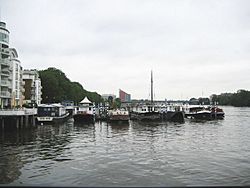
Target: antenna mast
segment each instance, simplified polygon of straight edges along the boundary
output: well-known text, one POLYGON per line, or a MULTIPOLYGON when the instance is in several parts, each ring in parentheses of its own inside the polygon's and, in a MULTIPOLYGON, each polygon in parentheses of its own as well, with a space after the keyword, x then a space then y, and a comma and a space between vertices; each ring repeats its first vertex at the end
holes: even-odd
POLYGON ((153 104, 153 73, 151 69, 151 104, 153 104))

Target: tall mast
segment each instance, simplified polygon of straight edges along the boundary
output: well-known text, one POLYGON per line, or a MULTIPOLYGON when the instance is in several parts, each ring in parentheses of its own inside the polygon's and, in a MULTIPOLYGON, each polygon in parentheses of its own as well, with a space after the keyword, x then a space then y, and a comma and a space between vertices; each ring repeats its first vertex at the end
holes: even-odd
POLYGON ((151 69, 151 104, 153 104, 153 73, 151 69))

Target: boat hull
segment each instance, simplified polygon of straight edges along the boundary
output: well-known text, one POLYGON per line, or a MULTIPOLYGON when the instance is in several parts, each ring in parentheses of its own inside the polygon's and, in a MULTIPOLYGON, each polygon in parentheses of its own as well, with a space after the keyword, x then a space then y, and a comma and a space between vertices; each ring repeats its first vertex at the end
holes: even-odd
POLYGON ((224 119, 225 114, 223 113, 225 112, 219 112, 215 113, 217 112, 212 112, 211 115, 213 119, 224 119))
POLYGON ((92 114, 76 114, 72 116, 74 117, 73 118, 75 122, 94 122, 95 118, 94 120, 94 115, 92 114))
POLYGON ((158 112, 148 112, 142 113, 132 112, 131 115, 131 119, 135 120, 144 121, 159 121, 163 118, 161 118, 161 114, 158 112))
POLYGON ((212 112, 208 113, 200 113, 186 114, 186 117, 191 117, 192 119, 205 120, 211 120, 220 119, 224 119, 224 113, 219 113, 212 112))
POLYGON ((168 111, 162 114, 163 118, 163 120, 167 121, 176 122, 183 123, 185 121, 184 117, 184 113, 181 111, 173 112, 175 111, 168 111))
POLYGON ((69 113, 68 113, 64 115, 59 117, 43 116, 38 116, 36 119, 38 124, 54 124, 61 123, 67 121, 70 117, 69 113))
POLYGON ((124 122, 128 122, 130 118, 129 119, 129 115, 113 115, 111 116, 110 116, 108 120, 111 122, 116 122, 120 121, 124 122))

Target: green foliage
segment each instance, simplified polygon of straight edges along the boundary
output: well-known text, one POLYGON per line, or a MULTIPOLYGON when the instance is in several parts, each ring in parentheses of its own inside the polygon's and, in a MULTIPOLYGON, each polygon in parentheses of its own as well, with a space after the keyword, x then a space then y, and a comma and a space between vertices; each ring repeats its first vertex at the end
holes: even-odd
POLYGON ((115 108, 116 109, 121 107, 121 99, 120 98, 116 98, 113 103, 113 108, 115 108))
POLYGON ((200 98, 202 97, 198 98, 199 104, 206 105, 210 105, 210 99, 208 98, 200 98))
POLYGON ((219 95, 216 95, 214 94, 211 96, 212 102, 217 102, 221 105, 230 105, 240 107, 250 106, 250 91, 244 90, 240 89, 242 90, 239 90, 235 93, 223 93, 219 95))
POLYGON ((70 100, 74 101, 75 104, 77 104, 86 96, 87 96, 89 100, 96 103, 100 103, 102 100, 101 96, 98 93, 94 92, 90 92, 85 90, 80 83, 76 82, 71 82, 61 70, 54 68, 48 68, 48 69, 40 71, 39 70, 39 75, 41 79, 42 87, 42 103, 56 103, 61 102, 65 100, 70 100))
MULTIPOLYGON (((109 109, 117 109, 121 107, 121 102, 120 98, 115 98, 114 100, 112 96, 111 96, 107 99, 109 100, 104 101, 107 102, 108 102, 109 109)), ((104 103, 104 102, 103 100, 102 103, 104 103)))
POLYGON ((192 105, 198 105, 199 104, 199 100, 195 98, 191 98, 189 101, 189 104, 192 105))
POLYGON ((209 105, 210 103, 210 99, 208 98, 201 98, 201 97, 197 99, 196 98, 192 98, 189 100, 189 104, 194 105, 209 105))

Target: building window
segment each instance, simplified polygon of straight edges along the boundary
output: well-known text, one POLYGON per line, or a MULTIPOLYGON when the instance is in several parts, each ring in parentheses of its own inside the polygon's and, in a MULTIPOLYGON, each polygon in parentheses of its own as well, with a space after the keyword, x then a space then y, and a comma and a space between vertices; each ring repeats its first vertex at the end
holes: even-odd
POLYGON ((1 33, 0 34, 0 41, 4 42, 9 43, 9 36, 7 34, 1 33))

